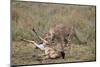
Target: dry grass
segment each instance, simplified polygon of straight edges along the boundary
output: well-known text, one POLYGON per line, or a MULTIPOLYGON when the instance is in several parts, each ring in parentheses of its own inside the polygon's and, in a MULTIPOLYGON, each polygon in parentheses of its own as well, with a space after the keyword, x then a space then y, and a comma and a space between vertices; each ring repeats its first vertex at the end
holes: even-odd
MULTIPOLYGON (((53 63, 68 62, 85 61, 92 61, 96 60, 95 47, 96 44, 95 43, 95 24, 96 23, 95 20, 95 6, 83 6, 73 5, 55 4, 38 3, 24 2, 14 2, 16 1, 12 2, 12 23, 11 21, 12 27, 12 64, 18 65, 29 64, 53 63), (88 43, 86 44, 79 44, 78 45, 77 40, 73 39, 73 41, 71 49, 65 48, 66 52, 66 56, 64 60, 60 58, 51 60, 52 59, 40 61, 36 59, 38 57, 31 57, 34 55, 41 55, 42 52, 38 49, 34 49, 36 48, 31 44, 20 41, 21 38, 32 39, 36 39, 34 40, 38 41, 38 38, 31 31, 33 27, 36 29, 39 35, 44 36, 42 35, 48 31, 48 30, 54 23, 58 24, 59 23, 66 24, 70 26, 73 26, 73 24, 75 28, 78 32, 77 33, 80 39, 84 41, 88 41, 88 43), (70 55, 69 53, 68 51, 70 51, 70 55)), ((53 46, 57 49, 59 49, 59 46, 53 46)))
MULTIPOLYGON (((95 47, 93 44, 88 44, 91 46, 85 45, 78 45, 72 44, 71 47, 72 45, 71 49, 67 49, 69 48, 67 47, 65 47, 66 53, 65 59, 60 58, 49 60, 51 59, 45 60, 38 60, 38 57, 33 57, 33 55, 40 56, 43 52, 38 49, 35 49, 34 45, 22 42, 13 42, 12 51, 13 49, 12 54, 12 63, 15 64, 19 65, 30 64, 39 64, 52 63, 56 63, 67 62, 71 62, 86 61, 95 61, 96 60, 95 57, 96 59, 95 53, 95 49, 94 51, 95 47), (70 54, 68 51, 70 50, 70 54)), ((54 46, 57 50, 59 47, 55 46, 54 46)))

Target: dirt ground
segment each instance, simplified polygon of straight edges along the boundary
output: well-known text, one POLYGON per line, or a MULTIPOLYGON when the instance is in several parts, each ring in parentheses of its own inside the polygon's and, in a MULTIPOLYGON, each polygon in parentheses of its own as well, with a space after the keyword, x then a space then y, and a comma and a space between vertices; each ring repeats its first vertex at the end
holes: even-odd
MULTIPOLYGON (((95 57, 96 59, 95 53, 95 49, 94 51, 95 47, 93 44, 90 44, 90 46, 86 45, 72 44, 71 43, 71 48, 65 47, 65 59, 60 58, 54 59, 41 60, 41 58, 35 56, 38 56, 42 54, 43 52, 39 50, 41 49, 36 49, 34 45, 32 44, 27 43, 23 42, 13 42, 12 49, 13 50, 12 53, 12 61, 13 63, 12 64, 18 65, 33 64, 39 64, 54 63, 58 63, 67 62, 65 63, 69 62, 73 62, 84 61, 95 61, 96 60, 95 57)), ((59 49, 59 45, 57 45, 53 47, 57 48, 55 49, 59 49)))

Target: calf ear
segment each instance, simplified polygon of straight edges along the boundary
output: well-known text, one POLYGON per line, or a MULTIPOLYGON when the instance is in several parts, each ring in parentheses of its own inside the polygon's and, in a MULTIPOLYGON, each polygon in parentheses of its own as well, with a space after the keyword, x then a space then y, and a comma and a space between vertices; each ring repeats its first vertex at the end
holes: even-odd
POLYGON ((44 43, 48 43, 48 41, 43 38, 39 36, 39 37, 44 43))

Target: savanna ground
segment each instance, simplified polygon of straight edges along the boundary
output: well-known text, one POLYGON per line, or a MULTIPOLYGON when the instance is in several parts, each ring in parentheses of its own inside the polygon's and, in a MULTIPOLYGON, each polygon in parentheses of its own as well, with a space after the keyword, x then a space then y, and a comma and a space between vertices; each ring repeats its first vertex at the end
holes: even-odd
MULTIPOLYGON (((10 4, 12 4, 11 6, 12 20, 11 24, 12 28, 11 27, 12 35, 12 46, 11 50, 12 52, 11 57, 11 61, 13 65, 17 65, 34 64, 38 64, 53 63, 68 62, 85 61, 95 61, 96 59, 96 41, 95 43, 96 35, 95 37, 96 33, 95 25, 96 23, 95 19, 96 11, 96 7, 94 6, 86 6, 74 5, 56 4, 39 3, 29 2, 19 2, 15 1, 10 4), (48 32, 49 28, 54 24, 60 24, 58 23, 70 26, 73 26, 73 24, 75 28, 78 32, 77 33, 79 38, 84 41, 87 41, 87 44, 79 44, 77 40, 75 39, 73 39, 73 41, 71 44, 71 49, 70 49, 67 47, 65 47, 66 52, 65 50, 66 56, 65 54, 65 59, 60 58, 54 59, 43 60, 39 60, 35 59, 38 57, 33 57, 33 55, 37 55, 35 56, 41 55, 43 52, 38 49, 35 49, 35 46, 32 44, 19 40, 23 38, 32 40, 33 39, 38 42, 38 39, 36 35, 32 32, 32 28, 34 27, 40 36, 43 36, 44 33, 48 32), (70 50, 70 54, 69 52, 70 50)), ((60 46, 56 45, 52 47, 54 47, 57 49, 59 49, 59 47, 60 46)))

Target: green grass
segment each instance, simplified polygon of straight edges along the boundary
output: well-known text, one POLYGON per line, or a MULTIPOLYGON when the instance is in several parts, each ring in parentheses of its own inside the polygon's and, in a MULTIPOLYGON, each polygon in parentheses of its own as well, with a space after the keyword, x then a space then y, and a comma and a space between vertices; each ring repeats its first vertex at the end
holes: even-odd
MULTIPOLYGON (((12 63, 15 64, 32 64, 49 63, 54 63, 67 62, 84 61, 92 61, 96 60, 95 51, 96 50, 95 47, 95 29, 96 31, 95 26, 96 22, 95 21, 95 6, 83 6, 73 5, 55 4, 38 3, 24 2, 14 2, 16 1, 12 2, 12 21, 11 23, 12 27, 12 63), (38 49, 34 49, 34 46, 31 44, 29 44, 21 41, 19 40, 23 38, 28 39, 36 39, 34 40, 38 41, 38 39, 36 35, 32 32, 32 28, 34 27, 39 35, 42 36, 43 36, 44 33, 48 32, 49 28, 53 25, 55 24, 59 24, 60 23, 65 24, 67 26, 74 26, 77 31, 78 37, 83 41, 88 41, 88 43, 86 44, 77 44, 73 42, 72 44, 72 48, 70 49, 65 48, 66 50, 66 55, 65 60, 61 59, 61 58, 50 60, 44 60, 41 62, 35 59, 35 58, 31 56, 35 54, 37 55, 37 51, 40 55, 42 52, 38 49), (70 54, 67 52, 70 51, 70 54)), ((57 49, 59 49, 59 47, 53 46, 57 49)))

